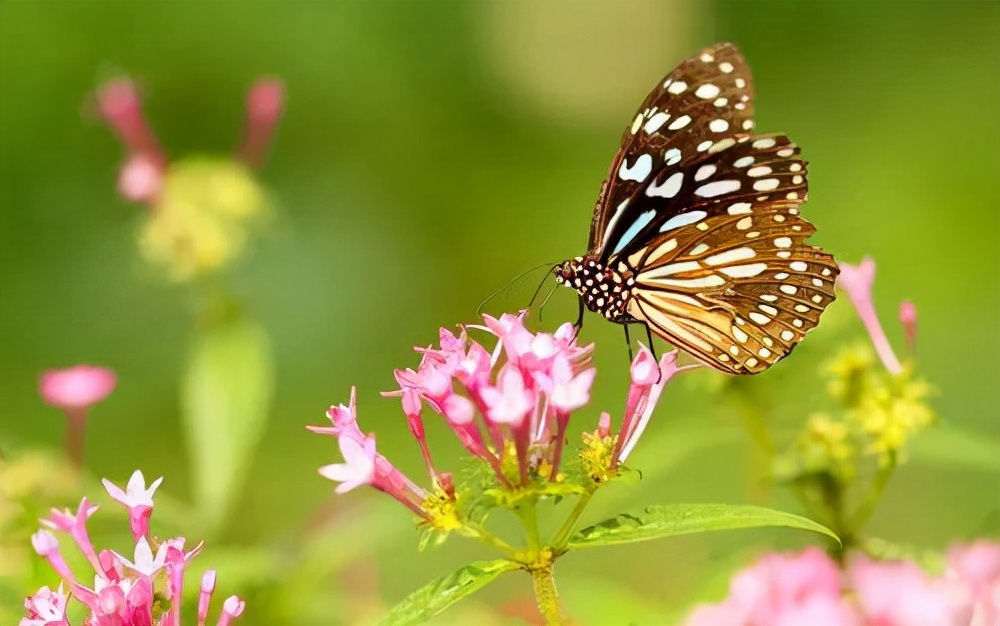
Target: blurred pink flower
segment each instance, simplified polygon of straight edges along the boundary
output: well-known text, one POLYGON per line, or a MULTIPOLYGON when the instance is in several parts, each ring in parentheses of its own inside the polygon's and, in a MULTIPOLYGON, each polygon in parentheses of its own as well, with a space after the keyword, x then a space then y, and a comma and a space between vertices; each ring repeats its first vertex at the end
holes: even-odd
POLYGON ((899 311, 899 319, 904 328, 907 340, 908 348, 912 353, 915 349, 916 338, 917 332, 917 310, 915 304, 911 301, 907 300, 900 303, 899 311))
MULTIPOLYGON (((141 536, 135 540, 132 560, 111 550, 103 550, 95 557, 86 528, 87 521, 97 509, 84 498, 81 502, 76 515, 54 510, 48 519, 42 521, 44 526, 68 533, 82 552, 88 556, 93 573, 79 578, 66 566, 55 535, 42 528, 31 538, 36 551, 48 561, 70 590, 68 597, 60 587, 56 593, 46 586, 25 600, 25 615, 19 626, 71 626, 65 616, 69 598, 75 599, 86 607, 86 612, 74 612, 81 616, 77 626, 180 626, 183 579, 190 563, 200 551, 201 543, 189 552, 184 552, 185 538, 177 537, 160 541, 141 536)), ((152 508, 152 496, 160 480, 147 490, 138 470, 130 481, 128 494, 111 485, 109 492, 123 503, 152 508)), ((214 588, 214 571, 209 585, 203 581, 196 624, 204 626, 214 588)), ((225 601, 218 624, 227 624, 243 612, 243 601, 233 596, 225 601)))
POLYGON ((250 166, 258 168, 262 166, 267 148, 284 109, 284 84, 278 79, 259 79, 250 89, 247 96, 247 105, 245 132, 243 143, 239 151, 240 157, 250 166))
POLYGON ((968 588, 973 604, 973 614, 971 626, 1000 626, 1000 543, 987 540, 980 540, 968 545, 957 545, 950 548, 947 555, 948 568, 947 576, 958 580, 968 588))
POLYGON ((840 573, 835 563, 821 550, 810 547, 797 554, 771 554, 762 558, 755 564, 737 574, 730 583, 730 595, 722 604, 698 606, 685 623, 689 626, 804 626, 808 624, 828 626, 859 626, 863 623, 841 597, 840 573))
POLYGON ((847 570, 848 584, 853 591, 866 623, 881 626, 968 626, 970 609, 967 592, 943 579, 933 578, 913 563, 899 560, 887 561, 874 561, 863 555, 852 555, 847 570))
POLYGON ((894 376, 902 371, 902 367, 890 344, 876 313, 873 298, 873 289, 875 277, 875 261, 870 257, 864 257, 858 265, 840 262, 840 273, 837 283, 848 295, 868 333, 877 353, 887 370, 894 376))
POLYGON ((78 365, 69 368, 43 372, 39 380, 39 392, 44 402, 64 411, 77 413, 84 411, 107 397, 116 387, 116 376, 114 372, 105 368, 87 365, 78 365))

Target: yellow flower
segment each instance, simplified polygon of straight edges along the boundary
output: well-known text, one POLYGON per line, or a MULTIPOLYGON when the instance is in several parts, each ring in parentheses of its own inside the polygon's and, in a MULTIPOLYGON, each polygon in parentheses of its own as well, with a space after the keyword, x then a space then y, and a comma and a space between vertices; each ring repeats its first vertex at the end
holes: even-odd
POLYGON ((224 268, 243 255, 252 231, 269 212, 265 193, 246 166, 235 160, 198 158, 178 161, 172 164, 166 174, 162 191, 157 198, 139 236, 142 255, 152 263, 165 268, 173 280, 186 281, 224 268))

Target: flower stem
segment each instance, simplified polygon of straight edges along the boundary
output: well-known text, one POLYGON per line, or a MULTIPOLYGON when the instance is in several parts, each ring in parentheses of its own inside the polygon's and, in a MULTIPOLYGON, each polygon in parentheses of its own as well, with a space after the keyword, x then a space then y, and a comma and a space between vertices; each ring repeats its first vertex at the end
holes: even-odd
POLYGON ((85 445, 86 409, 66 410, 67 420, 67 431, 66 450, 72 467, 79 472, 83 466, 85 445))
POLYGON ((544 618, 546 626, 562 626, 564 622, 561 614, 558 595, 553 576, 553 564, 549 563, 544 566, 530 570, 538 609, 544 618))
POLYGON ((468 537, 477 539, 488 545, 492 546, 508 557, 515 560, 518 555, 518 551, 509 544, 482 526, 473 522, 468 521, 464 521, 463 528, 459 533, 468 537))
POLYGON ((854 535, 866 523, 874 512, 897 465, 897 455, 890 450, 885 461, 880 464, 867 495, 855 511, 847 525, 848 535, 854 535))
POLYGON ((541 541, 537 517, 537 511, 534 503, 522 505, 517 507, 517 515, 521 520, 524 527, 530 552, 536 554, 541 550, 541 541))
POLYGON ((589 490, 580 496, 571 512, 563 524, 558 531, 553 542, 553 548, 557 554, 561 553, 565 547, 573 530, 583 511, 589 503, 595 492, 594 490, 589 490))

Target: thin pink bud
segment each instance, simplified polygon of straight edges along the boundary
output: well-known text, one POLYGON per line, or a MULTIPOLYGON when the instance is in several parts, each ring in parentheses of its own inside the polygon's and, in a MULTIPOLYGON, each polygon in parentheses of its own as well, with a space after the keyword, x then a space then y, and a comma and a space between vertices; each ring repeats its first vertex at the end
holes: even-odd
POLYGON ((282 114, 284 105, 284 88, 281 81, 274 79, 260 79, 252 86, 247 97, 247 115, 244 141, 239 152, 241 158, 252 167, 258 168, 262 166, 267 148, 270 142, 277 124, 282 114))
POLYGON ((873 300, 873 288, 875 277, 875 261, 870 257, 864 257, 858 265, 854 265, 847 263, 840 263, 841 272, 837 283, 848 295, 868 333, 876 351, 887 370, 894 375, 898 374, 902 371, 902 367, 891 346, 877 316, 873 300))
POLYGON ((125 145, 129 153, 143 155, 162 166, 166 159, 153 133, 146 123, 141 110, 141 100, 133 82, 126 77, 110 81, 99 87, 96 92, 97 102, 103 116, 125 145))
POLYGON ((917 310, 915 305, 912 301, 906 300, 901 303, 899 309, 899 315, 900 321, 903 326, 907 341, 908 349, 911 353, 915 351, 915 345, 917 330, 917 310))
POLYGON ((243 612, 245 608, 245 602, 237 596, 233 595, 226 599, 223 605, 222 613, 217 623, 218 626, 227 626, 234 619, 240 616, 243 612))
POLYGON ((52 568, 59 574, 62 579, 75 585, 76 579, 69 568, 59 549, 59 544, 57 538, 51 533, 45 530, 40 530, 32 535, 31 539, 32 545, 36 552, 47 560, 52 568))
POLYGON ((205 572, 202 578, 199 599, 197 618, 197 626, 204 626, 206 622, 211 599, 215 589, 216 581, 216 571, 210 569, 205 572))

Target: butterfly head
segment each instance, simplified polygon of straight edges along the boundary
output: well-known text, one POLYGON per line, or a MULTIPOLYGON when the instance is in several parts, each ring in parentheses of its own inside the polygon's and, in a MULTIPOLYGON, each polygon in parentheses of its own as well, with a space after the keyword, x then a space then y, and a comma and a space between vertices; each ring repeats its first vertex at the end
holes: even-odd
POLYGON ((593 258, 576 257, 553 267, 557 283, 575 289, 589 310, 600 313, 609 320, 618 321, 624 317, 631 290, 635 282, 627 268, 621 267, 617 269, 606 267, 593 258))

